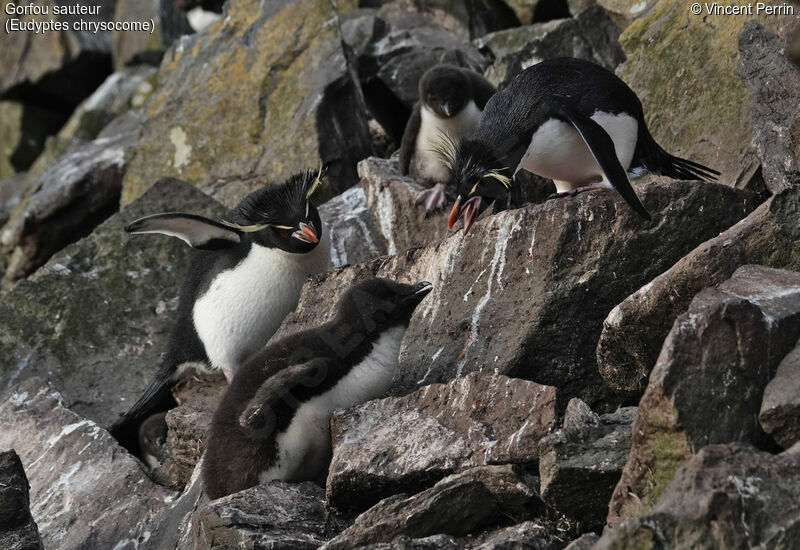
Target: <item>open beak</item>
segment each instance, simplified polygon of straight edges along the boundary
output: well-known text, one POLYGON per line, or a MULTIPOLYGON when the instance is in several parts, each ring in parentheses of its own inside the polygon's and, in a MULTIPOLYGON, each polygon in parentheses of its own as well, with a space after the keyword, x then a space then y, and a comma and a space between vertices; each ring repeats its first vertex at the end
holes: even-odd
POLYGON ((404 298, 404 301, 411 302, 415 304, 419 304, 426 295, 431 292, 433 286, 430 282, 424 281, 411 286, 411 293, 404 298))
POLYGON ((317 244, 319 241, 319 239, 312 222, 309 222, 308 224, 301 222, 299 225, 299 229, 293 232, 291 236, 305 242, 313 244, 317 244))
POLYGON ((461 197, 459 196, 456 201, 450 214, 448 222, 449 229, 452 230, 457 220, 463 215, 464 219, 464 235, 466 235, 474 222, 479 212, 481 201, 481 196, 475 196, 467 200, 462 207, 461 202, 461 197))

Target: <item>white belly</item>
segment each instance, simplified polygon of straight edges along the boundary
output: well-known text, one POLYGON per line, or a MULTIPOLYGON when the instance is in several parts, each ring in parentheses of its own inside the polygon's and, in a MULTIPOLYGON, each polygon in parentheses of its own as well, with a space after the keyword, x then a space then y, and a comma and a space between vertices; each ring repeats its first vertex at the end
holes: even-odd
MULTIPOLYGON (((532 137, 531 142, 517 169, 522 168, 538 175, 553 179, 558 192, 568 191, 595 182, 602 181, 608 185, 606 178, 587 145, 576 129, 571 124, 555 119, 551 119, 540 126, 532 137)), ((608 133, 614 144, 616 154, 623 168, 627 171, 633 158, 637 140, 638 123, 635 118, 624 114, 616 115, 597 111, 590 117, 608 133)))
POLYGON ((399 350, 406 326, 393 328, 382 334, 374 344, 371 352, 330 390, 302 404, 296 412, 287 429, 276 437, 277 459, 273 466, 259 475, 260 482, 275 480, 300 481, 314 478, 327 467, 331 454, 330 431, 330 419, 334 410, 354 406, 379 397, 389 388, 397 367, 399 350))
POLYGON ((415 163, 418 175, 426 179, 442 183, 448 182, 451 174, 436 150, 445 135, 455 140, 472 135, 478 128, 482 113, 472 100, 461 111, 451 118, 442 118, 425 106, 421 107, 421 123, 415 146, 415 163))
POLYGON ((204 295, 196 301, 193 310, 193 320, 212 367, 222 369, 229 378, 238 365, 251 354, 261 348, 277 330, 286 315, 296 308, 302 286, 309 276, 323 272, 329 267, 330 253, 326 230, 320 243, 309 254, 294 254, 253 244, 249 255, 236 266, 218 275, 204 295))

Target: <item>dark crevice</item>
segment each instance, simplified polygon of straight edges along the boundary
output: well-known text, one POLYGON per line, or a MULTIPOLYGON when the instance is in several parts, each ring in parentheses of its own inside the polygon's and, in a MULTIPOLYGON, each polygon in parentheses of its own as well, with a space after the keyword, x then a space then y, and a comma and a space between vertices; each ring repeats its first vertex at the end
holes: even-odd
POLYGON ((544 22, 557 19, 569 18, 571 16, 567 0, 542 0, 537 4, 532 17, 532 23, 544 22))
POLYGON ((384 82, 377 78, 361 84, 367 108, 372 117, 385 129, 395 148, 399 146, 402 136, 411 113, 410 109, 394 94, 384 82))

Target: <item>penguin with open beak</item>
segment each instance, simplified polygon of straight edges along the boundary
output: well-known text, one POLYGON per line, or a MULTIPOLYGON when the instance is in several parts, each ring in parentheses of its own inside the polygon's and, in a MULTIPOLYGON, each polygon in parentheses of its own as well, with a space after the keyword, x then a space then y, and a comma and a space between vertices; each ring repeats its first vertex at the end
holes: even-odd
POLYGON ((185 365, 222 370, 229 382, 239 364, 264 345, 279 327, 284 317, 296 307, 302 286, 308 277, 328 270, 330 263, 330 249, 312 195, 320 184, 320 172, 311 170, 291 177, 283 184, 268 185, 250 194, 221 221, 185 213, 162 213, 138 219, 126 227, 127 232, 135 234, 156 233, 177 237, 196 249, 181 290, 177 322, 173 330, 164 359, 154 379, 135 403, 111 428, 111 432, 125 446, 135 452, 138 425, 147 416, 175 405, 170 392, 185 365))
POLYGON ((335 409, 350 407, 379 397, 387 391, 397 369, 400 346, 415 308, 432 289, 431 283, 403 284, 385 279, 371 278, 352 287, 337 304, 335 318, 321 326, 296 333, 267 346, 249 359, 234 378, 214 415, 207 442, 202 472, 206 494, 214 499, 272 480, 298 481, 316 480, 325 473, 331 457, 330 418, 335 409))
POLYGON ((544 61, 525 69, 504 89, 489 100, 476 133, 468 139, 446 141, 440 151, 458 189, 458 198, 450 214, 449 223, 451 230, 457 220, 463 217, 465 235, 479 214, 494 202, 502 210, 515 173, 521 169, 553 180, 558 192, 553 198, 569 196, 596 189, 614 188, 643 219, 650 220, 651 216, 636 194, 629 180, 650 172, 678 179, 696 179, 714 182, 719 172, 697 163, 671 155, 656 143, 646 126, 641 102, 633 91, 613 73, 591 62, 572 58, 557 58, 544 61))

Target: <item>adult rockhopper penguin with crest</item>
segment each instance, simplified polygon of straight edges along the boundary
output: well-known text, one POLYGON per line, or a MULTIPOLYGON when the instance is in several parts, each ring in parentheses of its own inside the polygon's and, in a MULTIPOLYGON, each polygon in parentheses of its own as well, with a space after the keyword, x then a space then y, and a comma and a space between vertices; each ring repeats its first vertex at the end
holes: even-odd
POLYGON ((650 220, 651 216, 637 196, 628 178, 637 177, 649 172, 674 178, 714 181, 719 172, 694 162, 671 155, 656 143, 646 125, 641 103, 633 91, 613 73, 591 62, 572 58, 557 58, 544 61, 525 69, 503 90, 493 96, 486 106, 477 132, 468 139, 444 141, 441 153, 458 188, 458 199, 451 212, 449 223, 451 229, 459 218, 464 217, 464 232, 468 231, 477 216, 493 202, 503 208, 514 173, 521 169, 553 180, 557 190, 555 197, 570 196, 593 189, 614 188, 642 218, 650 220))
POLYGON ((184 366, 194 365, 213 370, 220 369, 229 381, 242 362, 265 345, 287 314, 296 307, 302 286, 308 277, 329 269, 330 250, 318 211, 311 198, 320 183, 320 172, 311 170, 294 176, 282 184, 268 185, 248 195, 224 220, 218 221, 187 213, 166 213, 149 216, 134 221, 125 230, 131 233, 157 233, 177 237, 196 249, 182 287, 176 323, 160 368, 155 377, 138 400, 111 428, 111 432, 124 445, 135 452, 138 426, 148 415, 167 409, 174 404, 170 391, 184 366))

